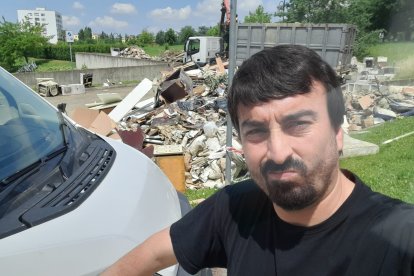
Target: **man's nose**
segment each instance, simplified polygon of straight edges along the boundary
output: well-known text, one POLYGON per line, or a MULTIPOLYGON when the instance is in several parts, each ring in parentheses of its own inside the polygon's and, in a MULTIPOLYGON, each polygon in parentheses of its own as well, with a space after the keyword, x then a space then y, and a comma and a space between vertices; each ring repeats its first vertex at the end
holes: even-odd
POLYGON ((283 164, 286 160, 288 158, 293 155, 293 150, 290 143, 289 137, 288 137, 280 131, 271 131, 271 135, 269 135, 267 146, 267 157, 269 160, 273 160, 276 164, 283 164))

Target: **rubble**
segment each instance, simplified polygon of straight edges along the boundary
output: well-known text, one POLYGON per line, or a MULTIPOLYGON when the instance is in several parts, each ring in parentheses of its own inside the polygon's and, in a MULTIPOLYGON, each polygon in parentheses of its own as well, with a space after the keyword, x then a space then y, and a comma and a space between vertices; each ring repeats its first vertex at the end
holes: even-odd
POLYGON ((148 145, 180 145, 183 149, 186 188, 197 189, 203 187, 223 187, 225 182, 224 177, 226 154, 230 154, 233 161, 232 169, 234 178, 245 176, 247 172, 236 133, 232 133, 235 147, 230 150, 226 150, 226 110, 227 106, 225 96, 227 89, 227 75, 224 70, 228 63, 222 61, 220 66, 206 66, 202 68, 185 70, 181 66, 174 68, 173 72, 165 76, 162 81, 153 81, 157 90, 154 109, 149 111, 136 108, 126 115, 118 125, 118 128, 126 130, 141 129, 149 139, 143 141, 148 145), (155 140, 150 137, 160 137, 161 139, 155 140))
POLYGON ((123 57, 141 59, 146 59, 158 61, 162 61, 166 62, 170 64, 181 63, 183 59, 184 53, 183 51, 177 51, 167 50, 160 55, 161 56, 152 57, 145 52, 145 50, 137 46, 131 46, 119 51, 119 52, 118 56, 123 57))
POLYGON ((367 57, 362 64, 358 64, 358 71, 354 76, 354 82, 348 82, 341 87, 344 94, 347 114, 346 119, 349 126, 347 131, 356 131, 400 117, 414 115, 414 91, 413 87, 405 86, 389 85, 385 82, 390 81, 394 78, 397 68, 387 66, 387 57, 378 57, 376 63, 374 57, 367 57))

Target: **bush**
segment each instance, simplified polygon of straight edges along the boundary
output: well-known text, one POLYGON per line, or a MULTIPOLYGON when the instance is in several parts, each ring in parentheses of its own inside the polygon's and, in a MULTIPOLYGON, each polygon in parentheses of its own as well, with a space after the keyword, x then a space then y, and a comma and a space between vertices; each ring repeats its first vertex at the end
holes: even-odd
POLYGON ((378 30, 363 34, 362 34, 358 37, 357 38, 354 44, 353 49, 354 55, 358 58, 356 59, 361 60, 365 57, 369 55, 369 48, 379 43, 379 33, 384 30, 378 30))

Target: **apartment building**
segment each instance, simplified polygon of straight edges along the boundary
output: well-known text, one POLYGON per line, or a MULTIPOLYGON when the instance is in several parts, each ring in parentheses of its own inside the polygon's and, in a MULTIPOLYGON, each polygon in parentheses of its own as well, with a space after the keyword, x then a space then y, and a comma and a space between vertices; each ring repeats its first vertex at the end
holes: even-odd
POLYGON ((62 17, 60 13, 55 11, 49 11, 44 8, 37 8, 34 10, 17 10, 18 21, 21 22, 27 20, 34 25, 40 25, 44 24, 45 26, 43 31, 43 35, 50 37, 49 42, 55 44, 59 41, 57 40, 61 38, 63 26, 62 23, 62 17))

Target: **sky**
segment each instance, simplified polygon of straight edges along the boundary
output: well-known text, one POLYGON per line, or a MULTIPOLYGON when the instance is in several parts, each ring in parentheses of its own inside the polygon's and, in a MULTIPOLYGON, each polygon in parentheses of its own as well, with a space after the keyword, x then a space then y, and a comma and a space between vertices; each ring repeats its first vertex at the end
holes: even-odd
MULTIPOLYGON (((0 15, 10 22, 17 22, 17 10, 31 10, 39 7, 59 12, 62 16, 64 29, 71 31, 76 34, 79 30, 85 27, 90 27, 93 33, 99 34, 103 31, 108 34, 112 33, 124 35, 124 34, 133 35, 139 34, 144 30, 151 32, 155 34, 160 30, 165 31, 171 28, 178 31, 185 26, 191 26, 196 30, 201 26, 215 26, 220 20, 221 10, 221 0, 126 0, 84 0, 72 1, 50 0, 12 0, 10 1, 4 1, 0 10, 0 15)), ((239 20, 243 20, 244 17, 255 10, 259 5, 263 6, 266 12, 273 13, 276 11, 276 6, 282 1, 258 0, 237 0, 237 6, 236 10, 239 20)))

